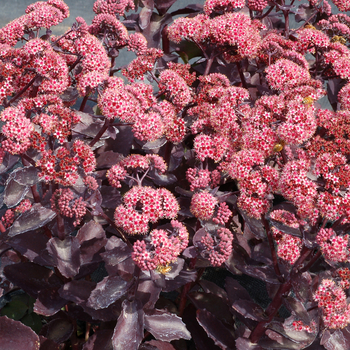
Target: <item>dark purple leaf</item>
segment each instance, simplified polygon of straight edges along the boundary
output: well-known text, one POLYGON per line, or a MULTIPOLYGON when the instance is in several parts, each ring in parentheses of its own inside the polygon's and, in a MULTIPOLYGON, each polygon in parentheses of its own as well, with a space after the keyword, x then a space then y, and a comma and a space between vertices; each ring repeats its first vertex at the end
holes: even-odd
POLYGON ((95 239, 103 239, 105 238, 105 234, 104 230, 101 225, 93 220, 91 220, 87 223, 82 226, 81 230, 80 228, 76 236, 80 244, 83 244, 83 242, 88 241, 95 239))
POLYGON ((4 273, 6 277, 14 284, 22 289, 30 295, 36 298, 41 290, 52 290, 59 289, 63 283, 54 273, 54 271, 48 268, 35 264, 31 262, 22 262, 15 264, 6 266, 4 269, 4 273))
POLYGON ((251 343, 249 339, 246 339, 241 337, 236 339, 236 349, 239 350, 262 350, 262 349, 259 345, 252 343, 251 343))
POLYGON ((295 21, 298 22, 305 21, 311 17, 317 10, 317 8, 311 8, 308 2, 307 4, 303 4, 299 5, 295 15, 295 21))
POLYGON ((59 293, 61 297, 65 299, 73 302, 77 304, 81 304, 87 301, 91 293, 95 288, 96 287, 96 283, 91 281, 81 280, 73 280, 65 284, 59 289, 59 293))
POLYGON ((255 218, 248 216, 246 212, 242 211, 240 211, 240 213, 243 218, 245 222, 245 230, 249 228, 250 231, 257 237, 261 239, 265 239, 266 238, 266 234, 265 229, 261 221, 255 218))
POLYGON ((232 304, 232 308, 239 313, 245 317, 259 322, 265 320, 266 318, 264 311, 260 306, 252 301, 239 299, 232 304))
POLYGON ((48 339, 50 339, 54 341, 59 344, 64 342, 69 339, 72 334, 74 330, 74 326, 73 325, 68 318, 56 318, 48 323, 45 329, 46 332, 43 335, 48 339))
POLYGON ((9 236, 12 237, 25 232, 35 230, 45 225, 53 219, 56 215, 56 213, 50 209, 44 207, 39 203, 34 203, 30 210, 23 213, 13 224, 9 232, 9 236))
POLYGON ((139 350, 176 350, 173 346, 173 345, 167 342, 165 342, 157 340, 151 340, 151 341, 144 343, 140 346, 139 350))
POLYGON ((105 329, 101 330, 99 330, 91 337, 89 339, 83 346, 83 350, 113 350, 112 341, 113 330, 105 329))
POLYGON ((0 319, 0 346, 2 350, 39 350, 40 345, 40 341, 38 336, 31 328, 26 326, 20 322, 7 318, 7 316, 2 316, 0 319))
POLYGON ((165 145, 167 141, 165 137, 163 137, 154 141, 149 141, 143 144, 142 148, 146 150, 151 150, 158 149, 164 145, 165 145))
POLYGON ((181 318, 164 310, 147 310, 144 317, 145 329, 149 331, 157 340, 167 341, 168 342, 179 339, 191 339, 191 336, 181 318))
POLYGON ((105 168, 109 168, 118 163, 124 158, 122 154, 111 151, 107 151, 99 155, 100 156, 96 159, 97 165, 97 169, 105 168))
POLYGON ((211 313, 205 309, 203 310, 197 310, 197 320, 198 322, 206 332, 209 337, 214 340, 215 345, 219 347, 224 350, 235 349, 235 341, 234 336, 226 327, 226 326, 211 313))
POLYGON ((46 248, 47 243, 49 239, 43 232, 37 231, 29 231, 31 232, 26 232, 11 238, 8 242, 10 246, 34 263, 45 266, 53 266, 53 258, 49 254, 46 248))
POLYGON ((271 338, 276 337, 276 340, 269 338, 263 338, 258 341, 258 344, 264 349, 274 349, 279 350, 277 349, 286 350, 284 349, 293 350, 299 350, 303 348, 303 344, 297 343, 290 340, 276 333, 275 334, 271 334, 275 332, 267 330, 266 332, 268 333, 271 338))
POLYGON ((59 344, 56 343, 52 340, 45 337, 41 335, 39 336, 40 340, 40 350, 59 350, 59 344))
POLYGON ((79 93, 76 87, 69 86, 60 96, 60 97, 63 101, 64 102, 70 102, 74 101, 79 97, 79 93))
POLYGON ((167 12, 167 10, 178 0, 155 0, 155 7, 161 15, 167 12))
POLYGON ((34 304, 34 312, 41 315, 47 316, 51 316, 55 314, 60 311, 62 307, 66 305, 67 301, 59 296, 58 288, 54 289, 45 289, 41 290, 38 294, 37 299, 34 304))
POLYGON ((209 312, 219 320, 226 324, 233 324, 232 314, 231 314, 229 306, 226 301, 218 296, 207 293, 197 292, 192 292, 187 295, 189 299, 197 309, 203 310, 207 310, 209 312))
POLYGON ((131 257, 131 249, 119 238, 115 236, 111 236, 108 240, 105 246, 105 252, 100 254, 105 262, 105 267, 109 275, 115 275, 118 271, 118 265, 122 262, 131 257))
POLYGON ((251 301, 251 297, 250 297, 248 292, 245 288, 240 285, 238 281, 230 277, 226 278, 225 288, 227 292, 230 302, 233 303, 238 299, 244 300, 251 301))
POLYGON ((88 201, 90 203, 91 213, 93 215, 99 216, 100 215, 104 212, 103 211, 101 207, 102 201, 102 196, 99 190, 95 190, 91 196, 90 197, 88 201))
POLYGON ((182 253, 183 256, 187 258, 194 258, 198 256, 197 248, 193 246, 189 247, 187 247, 182 253))
POLYGON ((76 237, 80 243, 80 261, 81 265, 89 263, 92 261, 100 261, 102 258, 99 256, 94 259, 94 255, 103 249, 107 242, 107 239, 105 235, 105 232, 100 224, 97 223, 93 220, 91 220, 82 227, 78 232, 76 237))
POLYGON ((11 155, 10 153, 6 152, 2 162, 0 165, 0 174, 4 174, 4 173, 9 171, 18 161, 19 157, 17 156, 11 155))
POLYGON ((138 288, 136 294, 136 298, 138 299, 142 302, 144 310, 145 309, 153 309, 157 301, 158 301, 161 290, 161 288, 155 285, 155 283, 151 280, 141 280, 139 283, 138 288))
POLYGON ((338 329, 334 331, 326 330, 323 334, 321 340, 321 345, 322 345, 328 350, 346 350, 350 349, 343 334, 340 329, 338 329))
POLYGON ((274 272, 273 266, 265 266, 243 265, 238 265, 237 263, 236 268, 238 269, 242 272, 248 275, 273 284, 280 284, 274 272))
POLYGON ((106 276, 102 281, 97 284, 96 288, 92 291, 87 303, 87 306, 96 309, 106 308, 124 295, 127 291, 131 285, 133 281, 128 282, 124 280, 118 276, 106 276))
POLYGON ((20 184, 13 179, 13 178, 9 177, 6 183, 6 186, 4 192, 4 202, 8 208, 9 208, 13 207, 17 205, 23 200, 29 189, 29 187, 20 184))
POLYGON ((328 99, 331 105, 334 110, 337 110, 338 96, 339 91, 340 91, 345 84, 345 83, 342 79, 338 78, 333 78, 335 79, 330 79, 328 80, 327 89, 327 93, 328 99))
POLYGON ((68 278, 74 277, 78 273, 80 266, 80 246, 78 238, 73 236, 69 236, 62 240, 57 237, 52 237, 47 244, 47 248, 49 252, 53 257, 55 266, 57 267, 62 275, 68 278))
POLYGON ((171 280, 166 279, 166 286, 161 290, 164 292, 170 292, 175 290, 190 282, 194 282, 196 280, 197 276, 197 271, 195 270, 184 270, 186 269, 182 270, 178 276, 171 280))
POLYGON ((227 300, 228 298, 226 291, 214 283, 207 280, 202 279, 199 283, 205 293, 210 293, 217 296, 221 299, 223 300, 227 300))
POLYGON ((141 10, 139 17, 139 23, 138 23, 141 29, 143 30, 149 26, 151 18, 153 11, 152 9, 145 7, 141 10))
POLYGON ((18 168, 10 174, 10 178, 13 178, 16 182, 20 184, 20 185, 31 186, 39 182, 38 173, 39 173, 39 169, 33 166, 29 166, 22 168, 18 168))
POLYGON ((122 311, 118 319, 117 324, 115 327, 112 339, 113 350, 137 350, 144 336, 143 327, 144 329, 144 314, 141 302, 136 299, 131 302, 127 300, 124 300, 122 306, 122 311))
MULTIPOLYGON (((95 118, 93 118, 90 114, 79 111, 75 111, 75 113, 79 115, 81 119, 79 123, 75 124, 72 128, 72 131, 79 134, 90 137, 90 138, 94 138, 98 132, 102 129, 104 123, 99 119, 95 118)), ((107 129, 102 136, 101 139, 105 139, 110 137, 110 135, 108 129, 107 129)))
POLYGON ((111 186, 102 186, 100 190, 100 192, 102 196, 102 201, 101 206, 104 208, 115 209, 118 205, 122 204, 122 197, 120 193, 116 188, 112 188, 111 186))
POLYGON ((215 350, 219 349, 214 343, 212 339, 210 339, 202 327, 198 323, 196 317, 196 311, 195 307, 190 303, 185 309, 184 313, 182 318, 185 323, 187 328, 190 332, 193 340, 195 343, 197 349, 206 350, 215 350))
POLYGON ((150 179, 151 178, 156 185, 161 186, 168 186, 173 184, 177 182, 178 181, 177 177, 173 174, 160 174, 156 171, 154 169, 149 172, 150 179))

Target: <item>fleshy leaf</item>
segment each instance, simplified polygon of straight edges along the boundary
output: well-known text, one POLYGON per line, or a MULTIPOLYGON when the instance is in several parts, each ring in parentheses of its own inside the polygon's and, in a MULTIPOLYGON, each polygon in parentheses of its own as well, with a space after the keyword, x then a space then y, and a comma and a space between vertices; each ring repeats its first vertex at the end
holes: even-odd
POLYGON ((117 300, 124 295, 131 285, 132 281, 127 282, 118 276, 106 276, 102 281, 97 284, 96 288, 92 291, 87 303, 87 306, 96 309, 106 308, 117 300))
POLYGON ((50 209, 44 207, 39 203, 34 203, 31 209, 23 213, 13 224, 9 232, 9 236, 12 237, 19 234, 39 228, 45 225, 53 219, 56 215, 56 213, 50 209))
POLYGON ((265 317, 264 312, 264 310, 257 304, 252 301, 237 299, 232 305, 233 309, 242 315, 246 318, 249 318, 256 321, 263 321, 265 317))
POLYGON ((49 238, 39 230, 37 231, 32 231, 26 232, 16 236, 9 239, 8 244, 17 251, 30 260, 30 261, 43 266, 53 266, 53 258, 49 254, 46 248, 47 243, 49 238))
POLYGON ((113 350, 137 350, 144 336, 143 328, 144 326, 144 313, 141 302, 136 299, 133 301, 124 300, 122 306, 122 311, 119 317, 113 333, 112 342, 113 346, 113 350))
POLYGON ((21 262, 16 264, 11 265, 7 265, 4 269, 4 273, 6 277, 14 284, 22 289, 30 295, 36 298, 41 290, 49 290, 56 289, 60 288, 63 283, 61 281, 54 273, 54 271, 50 269, 36 264, 31 262, 21 262))
POLYGON ((8 208, 9 208, 13 207, 17 205, 23 200, 29 189, 29 187, 20 184, 10 177, 6 182, 6 186, 4 192, 4 202, 8 208))
POLYGON ((99 261, 102 259, 99 255, 96 259, 95 254, 102 250, 106 243, 107 243, 107 239, 105 235, 105 232, 100 224, 97 223, 93 220, 91 220, 82 227, 78 232, 77 236, 76 236, 80 243, 80 261, 81 265, 87 264, 92 261, 99 261))
POLYGON ((96 283, 91 281, 81 280, 73 280, 63 285, 59 290, 59 292, 60 296, 64 298, 77 304, 80 304, 86 301, 89 297, 92 291, 96 286, 96 283))
POLYGON ((213 339, 215 344, 223 350, 235 349, 235 340, 233 334, 228 330, 224 324, 220 321, 212 314, 208 311, 204 309, 205 310, 197 310, 197 320, 202 327, 206 332, 211 339, 213 339))
POLYGON ((26 326, 20 322, 12 320, 5 316, 1 316, 0 319, 0 342, 2 350, 39 350, 40 345, 40 341, 38 336, 31 328, 26 326))
POLYGON ((139 350, 176 350, 173 346, 173 345, 167 342, 160 341, 156 340, 151 340, 151 341, 143 343, 140 347, 139 350))
POLYGON ((245 338, 240 337, 236 339, 236 349, 239 350, 262 350, 262 346, 261 348, 259 345, 252 343, 251 343, 249 339, 245 339, 245 338))
POLYGON ((164 310, 150 310, 145 312, 145 328, 158 340, 167 341, 169 342, 173 340, 181 339, 181 338, 189 340, 191 336, 181 318, 164 310))
POLYGON ((50 339, 56 342, 57 343, 62 343, 69 339, 71 336, 74 330, 74 326, 73 325, 68 318, 56 318, 48 323, 47 325, 46 338, 50 339))
POLYGON ((217 296, 208 293, 196 292, 192 292, 188 294, 188 297, 196 308, 202 310, 206 310, 219 320, 223 321, 226 324, 233 324, 232 315, 229 309, 229 306, 226 301, 217 296))
POLYGON ((80 266, 80 246, 78 238, 73 236, 69 236, 62 240, 57 237, 53 237, 48 241, 47 248, 53 257, 55 265, 59 270, 62 275, 68 278, 74 277, 78 273, 80 266))
POLYGON ((83 346, 83 350, 113 350, 112 341, 113 330, 105 329, 101 329, 103 330, 97 330, 89 339, 83 346))
POLYGON ((33 166, 29 166, 22 168, 18 168, 10 174, 10 177, 14 179, 15 181, 21 185, 30 186, 34 185, 40 181, 38 177, 39 171, 39 169, 33 166))

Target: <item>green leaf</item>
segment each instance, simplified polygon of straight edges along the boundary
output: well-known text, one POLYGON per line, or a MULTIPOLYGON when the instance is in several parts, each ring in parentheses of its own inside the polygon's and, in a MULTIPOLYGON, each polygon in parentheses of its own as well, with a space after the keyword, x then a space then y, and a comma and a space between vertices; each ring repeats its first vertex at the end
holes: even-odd
POLYGON ((37 333, 39 333, 42 327, 42 324, 41 317, 35 313, 30 313, 26 315, 20 320, 24 325, 25 325, 29 327, 34 331, 37 333))
POLYGON ((28 309, 28 307, 25 302, 17 298, 13 298, 13 300, 2 308, 1 312, 1 316, 6 316, 14 320, 20 320, 26 313, 28 309))

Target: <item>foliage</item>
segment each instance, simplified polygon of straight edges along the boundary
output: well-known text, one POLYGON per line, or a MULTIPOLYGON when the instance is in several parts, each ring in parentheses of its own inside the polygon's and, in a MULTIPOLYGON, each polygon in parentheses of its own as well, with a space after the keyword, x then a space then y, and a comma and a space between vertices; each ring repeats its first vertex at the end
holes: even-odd
MULTIPOLYGON (((57 37, 50 31, 70 14, 64 0, 47 0, 29 5, 24 15, 0 29, 0 98, 1 102, 0 169, 2 187, 0 221, 0 337, 2 349, 20 350, 69 349, 95 350, 270 349, 350 349, 349 263, 350 197, 350 52, 347 42, 350 38, 350 17, 344 14, 332 15, 328 1, 313 1, 299 6, 280 0, 207 0, 203 7, 194 4, 172 12, 173 0, 96 0, 93 9, 96 14, 90 26, 79 16, 70 30, 57 37), (259 295, 243 282, 247 278, 266 287, 270 305, 258 304, 259 295), (125 67, 118 67, 118 57, 121 50, 133 51, 136 58, 125 67), (208 271, 214 271, 218 278, 208 281, 208 271), (289 20, 294 18, 299 27, 291 29, 289 20), (218 279, 225 271, 225 281, 218 279)), ((342 11, 350 10, 349 2, 336 0, 334 4, 342 11)))

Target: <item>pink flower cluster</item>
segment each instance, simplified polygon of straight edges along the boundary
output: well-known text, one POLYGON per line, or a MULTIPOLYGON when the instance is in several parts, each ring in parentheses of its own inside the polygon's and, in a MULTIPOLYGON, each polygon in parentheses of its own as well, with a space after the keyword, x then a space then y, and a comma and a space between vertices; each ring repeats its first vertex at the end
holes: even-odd
POLYGON ((80 164, 86 174, 90 173, 95 169, 96 163, 95 156, 90 147, 81 140, 74 141, 74 143, 71 151, 64 147, 59 147, 53 152, 50 150, 41 152, 41 158, 36 162, 36 166, 40 167, 41 171, 39 175, 45 182, 53 181, 64 186, 74 185, 79 177, 78 170, 80 164))
POLYGON ((83 198, 78 196, 74 195, 73 191, 68 188, 58 189, 53 193, 51 200, 51 207, 53 211, 66 217, 75 218, 73 225, 75 226, 79 225, 82 219, 86 213, 86 204, 83 200, 83 198))
POLYGON ((101 13, 106 13, 112 15, 117 15, 121 16, 122 15, 127 11, 135 8, 135 5, 133 0, 96 0, 93 7, 93 11, 98 14, 101 13))
MULTIPOLYGON (((163 158, 156 154, 148 154, 144 156, 136 154, 133 154, 123 159, 117 164, 111 167, 108 171, 106 175, 111 185, 112 186, 117 188, 121 187, 120 181, 124 180, 128 177, 131 178, 131 175, 137 173, 142 172, 146 173, 150 170, 154 169, 160 174, 164 173, 167 168, 166 164, 163 159, 163 158), (127 175, 129 171, 130 175, 127 175)), ((142 182, 138 176, 135 181, 141 184, 142 182)))
POLYGON ((173 194, 165 188, 154 189, 150 187, 134 186, 124 196, 123 203, 116 208, 114 215, 116 225, 123 228, 123 230, 129 234, 146 234, 149 228, 148 226, 149 222, 154 223, 163 218, 172 219, 176 218, 179 208, 177 201, 173 194))
POLYGON ((185 226, 180 222, 176 220, 172 220, 171 222, 172 230, 167 230, 159 229, 151 231, 149 235, 143 240, 138 240, 134 243, 132 255, 132 258, 139 267, 143 270, 147 270, 151 271, 163 266, 168 266, 170 263, 175 262, 180 253, 187 247, 189 234, 185 226))
POLYGON ((302 241, 300 238, 287 234, 283 233, 282 231, 278 230, 274 227, 271 228, 274 238, 277 245, 277 254, 279 258, 286 261, 292 265, 296 262, 300 255, 301 250, 302 246, 302 241))
POLYGON ((314 296, 314 300, 318 302, 318 307, 322 309, 323 315, 322 317, 325 328, 336 329, 343 328, 347 326, 350 322, 350 305, 347 304, 346 295, 343 289, 339 286, 332 280, 328 279, 324 279, 319 286, 314 296))
POLYGON ((241 150, 230 157, 228 162, 222 164, 222 169, 228 173, 231 178, 238 180, 240 191, 240 196, 237 204, 240 208, 248 213, 248 215, 258 218, 263 214, 267 212, 271 205, 272 193, 277 190, 278 186, 279 175, 278 171, 270 166, 264 164, 264 155, 260 151, 254 150, 241 150))
POLYGON ((211 265, 215 267, 221 266, 229 257, 232 251, 232 247, 233 235, 228 228, 219 228, 215 234, 208 233, 202 237, 201 242, 203 246, 203 250, 201 254, 210 261, 211 265))
POLYGON ((216 206, 218 204, 218 200, 213 195, 208 192, 196 192, 192 197, 191 202, 190 209, 193 215, 197 218, 203 220, 209 220, 213 217, 216 206))
MULTIPOLYGON (((179 42, 183 39, 189 40, 207 47, 211 45, 222 51, 224 59, 228 62, 240 61, 244 57, 255 57, 260 47, 261 40, 258 29, 258 22, 253 22, 249 17, 242 13, 238 12, 227 12, 220 16, 217 16, 211 19, 207 14, 201 14, 191 18, 177 18, 174 22, 168 29, 168 36, 171 41, 179 42)), ((245 3, 238 1, 211 1, 206 4, 205 9, 209 13, 217 9, 218 11, 223 6, 234 6, 239 7, 245 3)))
POLYGON ((220 182, 221 176, 220 172, 216 169, 211 172, 207 169, 189 168, 188 168, 186 172, 186 178, 187 180, 190 184, 190 190, 193 191, 201 189, 205 189, 209 187, 211 188, 215 188, 220 182))
POLYGON ((21 203, 14 208, 12 208, 7 210, 1 219, 1 220, 5 228, 9 228, 11 226, 18 215, 23 213, 31 209, 32 205, 32 203, 27 199, 25 199, 20 202, 21 203))
POLYGON ((322 253, 327 261, 331 263, 348 262, 350 257, 350 253, 348 245, 349 245, 349 235, 345 235, 341 236, 336 234, 336 233, 332 228, 326 229, 321 228, 317 234, 316 240, 321 249, 322 253))
POLYGON ((0 43, 7 44, 13 46, 22 38, 26 30, 41 28, 49 28, 60 23, 69 16, 69 7, 61 0, 48 0, 47 2, 39 1, 28 6, 26 10, 26 14, 9 23, 4 27, 0 29, 0 43))

